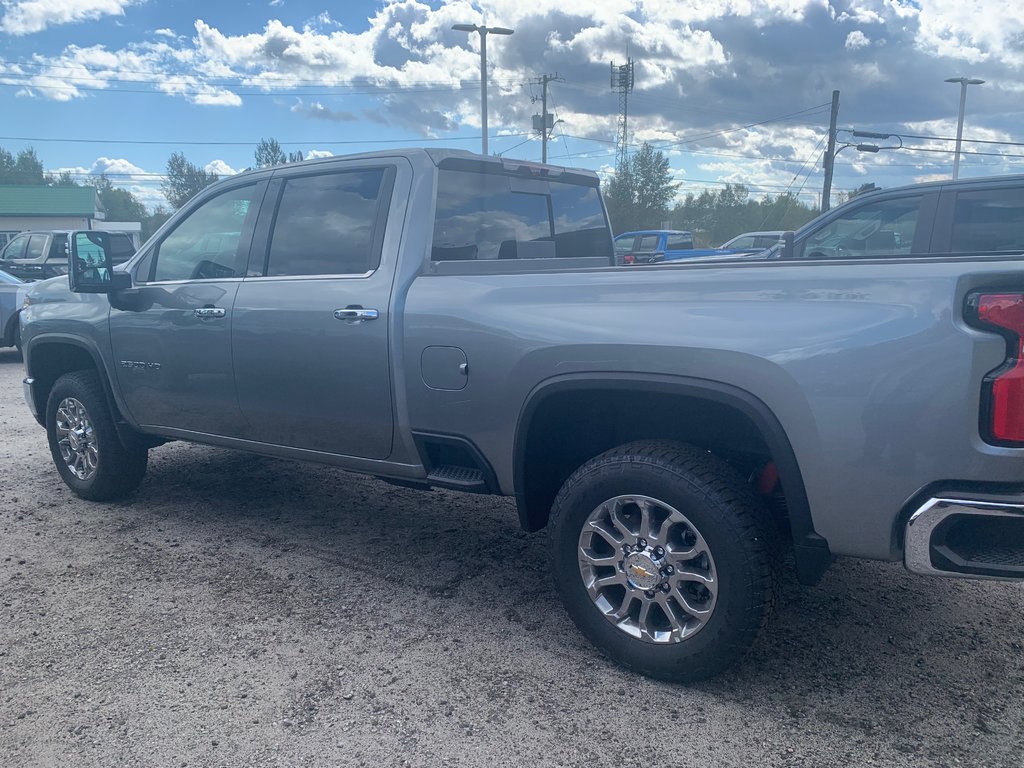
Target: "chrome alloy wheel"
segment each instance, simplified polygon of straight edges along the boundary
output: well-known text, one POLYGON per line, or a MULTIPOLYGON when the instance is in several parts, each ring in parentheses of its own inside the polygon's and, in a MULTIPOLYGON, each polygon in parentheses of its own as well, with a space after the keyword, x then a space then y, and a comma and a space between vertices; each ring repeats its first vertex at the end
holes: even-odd
POLYGON ((699 532, 682 513, 661 501, 642 495, 624 495, 607 500, 592 512, 583 524, 578 546, 580 575, 591 599, 607 620, 632 637, 651 643, 675 643, 688 639, 706 625, 714 610, 718 592, 718 581, 713 558, 706 542, 699 532))
POLYGON ((84 482, 93 478, 97 471, 99 457, 96 437, 90 417, 83 404, 75 398, 67 397, 61 401, 56 413, 56 435, 58 447, 62 458, 73 475, 84 482))

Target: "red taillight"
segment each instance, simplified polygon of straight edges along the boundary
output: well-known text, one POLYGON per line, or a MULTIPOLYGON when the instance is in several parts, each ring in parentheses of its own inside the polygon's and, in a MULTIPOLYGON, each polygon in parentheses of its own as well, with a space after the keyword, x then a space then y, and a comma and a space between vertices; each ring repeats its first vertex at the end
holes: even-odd
POLYGON ((624 256, 624 263, 627 264, 633 264, 635 260, 635 258, 633 254, 628 254, 624 256))
POLYGON ((987 395, 988 429, 990 438, 994 441, 1004 443, 1024 443, 1024 294, 1018 293, 978 294, 970 300, 980 325, 999 330, 1008 342, 1007 359, 1001 367, 993 371, 986 377, 985 386, 987 395))

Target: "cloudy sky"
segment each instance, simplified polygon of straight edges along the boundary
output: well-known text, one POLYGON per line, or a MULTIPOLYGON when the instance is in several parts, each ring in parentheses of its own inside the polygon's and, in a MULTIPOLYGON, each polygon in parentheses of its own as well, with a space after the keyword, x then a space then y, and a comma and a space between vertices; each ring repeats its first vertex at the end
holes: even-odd
MULTIPOLYGON (((0 146, 13 151, 33 145, 49 169, 70 169, 83 176, 104 171, 152 204, 160 202, 159 179, 173 151, 222 174, 251 165, 254 145, 262 137, 278 138, 286 151, 339 154, 407 145, 480 148, 479 37, 450 30, 454 22, 514 27, 514 36, 488 38, 491 152, 539 160, 540 142, 530 134, 531 116, 540 111, 538 75, 557 74, 548 102, 557 119, 549 161, 606 171, 614 162, 618 96, 609 88, 609 64, 635 60, 635 89, 630 97, 629 140, 634 146, 646 140, 667 152, 684 193, 741 181, 756 195, 793 190, 817 204, 832 90, 840 90, 839 128, 901 134, 904 149, 865 153, 848 147, 838 156, 834 189, 849 190, 869 181, 885 187, 949 175, 960 88, 942 80, 966 75, 987 81, 969 89, 962 176, 1024 171, 1024 13, 1010 11, 1020 0, 453 0, 348 0, 330 5, 314 0, 268 0, 224 3, 187 0, 0 0, 0 96, 3 100, 0 146)), ((896 137, 874 143, 896 146, 896 137)))

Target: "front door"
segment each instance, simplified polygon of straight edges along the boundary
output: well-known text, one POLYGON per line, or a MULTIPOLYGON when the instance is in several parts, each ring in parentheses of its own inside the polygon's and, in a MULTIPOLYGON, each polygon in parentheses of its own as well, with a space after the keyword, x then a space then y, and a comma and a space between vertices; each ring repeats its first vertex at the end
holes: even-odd
POLYGON ((122 298, 114 297, 109 321, 118 384, 133 418, 141 425, 223 436, 240 436, 243 424, 236 396, 231 351, 232 314, 238 287, 245 273, 256 213, 267 182, 242 184, 196 201, 189 213, 152 248, 136 267, 134 290, 122 298))
POLYGON ((391 451, 393 421, 388 329, 395 254, 390 247, 382 264, 389 203, 398 168, 386 162, 344 163, 328 169, 295 168, 277 172, 268 191, 254 241, 253 268, 263 259, 262 274, 242 281, 236 298, 233 319, 233 350, 239 401, 250 439, 272 444, 366 458, 385 459, 391 451))

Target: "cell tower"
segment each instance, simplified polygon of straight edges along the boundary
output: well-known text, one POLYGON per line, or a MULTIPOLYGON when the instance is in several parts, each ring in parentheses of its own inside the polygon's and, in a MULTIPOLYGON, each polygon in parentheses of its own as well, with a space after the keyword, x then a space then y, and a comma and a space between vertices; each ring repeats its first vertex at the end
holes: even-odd
POLYGON ((630 57, 625 64, 617 65, 612 61, 610 81, 611 89, 619 93, 619 104, 617 120, 616 147, 616 168, 621 167, 628 155, 628 95, 632 92, 634 85, 634 62, 630 57))

